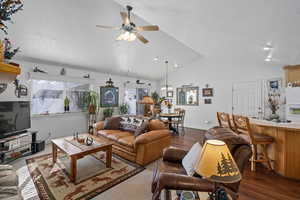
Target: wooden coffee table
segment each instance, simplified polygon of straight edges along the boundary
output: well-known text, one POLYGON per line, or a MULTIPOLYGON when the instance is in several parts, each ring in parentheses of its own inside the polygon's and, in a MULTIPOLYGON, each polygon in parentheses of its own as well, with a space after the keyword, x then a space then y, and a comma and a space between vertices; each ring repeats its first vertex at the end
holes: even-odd
POLYGON ((75 183, 76 182, 77 168, 77 160, 82 158, 88 155, 102 151, 106 151, 106 166, 107 168, 111 168, 112 156, 112 143, 102 143, 97 141, 95 137, 89 134, 82 134, 78 137, 93 137, 95 142, 92 146, 86 146, 86 148, 80 148, 71 143, 72 142, 67 141, 67 139, 72 139, 72 137, 67 137, 56 139, 51 140, 52 144, 52 150, 53 164, 56 163, 57 159, 57 151, 58 149, 64 153, 67 154, 70 159, 70 180, 75 183))

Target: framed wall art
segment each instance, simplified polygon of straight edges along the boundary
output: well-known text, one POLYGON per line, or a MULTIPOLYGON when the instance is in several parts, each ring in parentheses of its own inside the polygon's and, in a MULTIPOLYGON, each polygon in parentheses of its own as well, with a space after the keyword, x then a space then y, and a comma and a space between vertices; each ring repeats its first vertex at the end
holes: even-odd
POLYGON ((212 99, 204 99, 204 104, 212 104, 212 99))
POLYGON ((100 87, 100 107, 118 107, 119 105, 119 88, 117 87, 111 87, 104 86, 100 87))
POLYGON ((174 94, 174 92, 172 91, 168 91, 167 93, 167 97, 172 98, 173 98, 174 94))
POLYGON ((281 89, 282 85, 282 79, 280 78, 273 78, 275 79, 271 79, 267 81, 268 90, 271 91, 271 90, 275 91, 273 90, 277 90, 281 89))
POLYGON ((213 97, 213 88, 203 88, 202 91, 202 96, 205 97, 213 97))
POLYGON ((176 98, 177 105, 183 105, 198 106, 199 104, 199 87, 180 87, 182 88, 177 88, 177 93, 176 98))

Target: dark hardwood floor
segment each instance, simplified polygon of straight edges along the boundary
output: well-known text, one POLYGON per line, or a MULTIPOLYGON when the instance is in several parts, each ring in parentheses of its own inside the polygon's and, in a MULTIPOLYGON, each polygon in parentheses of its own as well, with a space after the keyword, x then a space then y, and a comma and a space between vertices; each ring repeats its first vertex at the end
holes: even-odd
MULTIPOLYGON (((261 165, 257 165, 257 172, 250 172, 250 166, 249 164, 244 173, 240 188, 240 200, 300 200, 300 181, 292 180, 281 176, 273 172, 268 171, 266 168, 261 165)), ((180 136, 174 135, 172 139, 172 146, 173 146, 188 150, 196 141, 202 141, 204 131, 202 130, 186 128, 184 136, 180 136)), ((294 159, 300 159, 299 157, 294 159)))

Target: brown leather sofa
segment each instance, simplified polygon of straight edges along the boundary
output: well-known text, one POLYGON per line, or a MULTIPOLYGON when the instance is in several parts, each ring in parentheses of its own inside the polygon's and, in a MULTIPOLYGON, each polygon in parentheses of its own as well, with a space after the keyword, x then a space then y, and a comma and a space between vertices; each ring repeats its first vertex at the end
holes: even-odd
MULTIPOLYGON (((191 191, 212 192, 214 191, 214 184, 210 182, 199 177, 192 177, 187 175, 182 165, 182 160, 188 151, 176 148, 171 147, 164 150, 163 156, 163 160, 158 163, 154 173, 152 185, 153 200, 159 200, 161 191, 164 189, 168 192, 170 190, 187 190, 191 191)), ((224 141, 228 146, 238 166, 241 173, 243 173, 245 167, 252 154, 251 148, 248 142, 234 133, 230 129, 224 128, 216 127, 206 132, 205 137, 203 141, 199 141, 202 146, 207 139, 218 139, 224 141)), ((238 199, 238 194, 240 182, 236 183, 228 184, 219 184, 217 185, 223 187, 226 191, 232 198, 234 200, 238 199)))
POLYGON ((136 138, 132 132, 117 130, 104 130, 104 121, 100 121, 94 125, 94 135, 98 136, 100 140, 113 143, 113 153, 114 153, 126 159, 141 165, 145 166, 151 162, 156 160, 162 156, 163 149, 170 146, 171 140, 171 136, 170 132, 167 128, 163 122, 157 119, 149 120, 148 130, 150 131, 138 136, 136 138))

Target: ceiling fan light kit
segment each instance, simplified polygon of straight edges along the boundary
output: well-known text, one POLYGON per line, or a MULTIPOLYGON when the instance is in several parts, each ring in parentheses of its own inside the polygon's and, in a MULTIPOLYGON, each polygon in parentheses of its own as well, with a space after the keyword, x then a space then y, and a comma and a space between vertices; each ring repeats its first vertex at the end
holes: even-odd
POLYGON ((125 12, 120 12, 120 13, 122 20, 122 25, 121 27, 117 27, 100 25, 96 25, 96 27, 106 29, 120 30, 124 31, 115 39, 119 41, 121 40, 130 42, 135 40, 137 39, 141 41, 141 42, 145 44, 149 42, 140 32, 145 31, 158 31, 159 29, 159 27, 155 25, 141 26, 136 26, 131 20, 131 12, 133 8, 132 7, 127 5, 126 7, 127 11, 127 13, 125 12))

